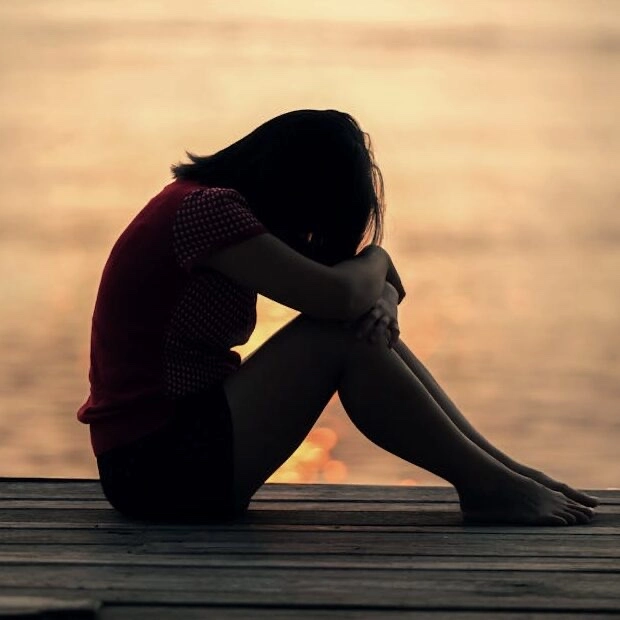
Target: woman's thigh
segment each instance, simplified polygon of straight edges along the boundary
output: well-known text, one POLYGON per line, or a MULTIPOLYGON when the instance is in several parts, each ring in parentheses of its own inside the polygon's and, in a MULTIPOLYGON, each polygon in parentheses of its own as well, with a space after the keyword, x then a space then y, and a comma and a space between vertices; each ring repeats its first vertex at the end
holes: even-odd
POLYGON ((242 364, 239 370, 225 380, 224 387, 232 416, 234 440, 235 491, 239 504, 243 505, 275 470, 288 458, 306 436, 337 389, 348 347, 353 337, 350 330, 340 323, 315 320, 302 315, 290 322, 267 341, 242 364))

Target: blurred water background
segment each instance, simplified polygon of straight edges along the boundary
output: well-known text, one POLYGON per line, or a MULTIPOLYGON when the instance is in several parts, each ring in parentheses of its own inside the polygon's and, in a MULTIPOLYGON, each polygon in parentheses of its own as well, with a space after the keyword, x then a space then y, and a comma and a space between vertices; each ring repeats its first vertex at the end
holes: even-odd
MULTIPOLYGON (((0 178, 0 475, 43 476, 96 476, 86 428, 77 423, 74 412, 86 396, 90 318, 101 271, 113 242, 132 217, 168 180, 168 167, 188 149, 207 154, 224 146, 274 115, 297 107, 336 108, 352 113, 372 136, 386 183, 388 222, 386 244, 402 274, 410 296, 401 308, 402 335, 469 418, 491 440, 514 457, 585 488, 619 486, 620 304, 620 6, 614 0, 433 1, 270 1, 24 0, 0 3, 0 178)), ((386 483, 437 483, 441 480, 375 448, 354 429, 335 399, 319 422, 321 430, 279 479, 386 483)), ((294 314, 261 299, 257 332, 243 352, 247 353, 294 314)))

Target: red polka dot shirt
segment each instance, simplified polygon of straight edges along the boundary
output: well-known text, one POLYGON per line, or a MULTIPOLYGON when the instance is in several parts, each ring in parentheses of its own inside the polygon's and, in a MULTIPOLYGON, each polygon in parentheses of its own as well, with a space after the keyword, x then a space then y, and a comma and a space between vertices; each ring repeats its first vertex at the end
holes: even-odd
POLYGON ((176 397, 208 389, 220 383, 240 367, 240 356, 230 348, 247 342, 256 325, 256 292, 245 288, 215 270, 194 268, 197 259, 267 231, 250 210, 242 196, 233 189, 207 187, 193 182, 175 181, 150 201, 122 233, 113 248, 104 269, 93 314, 91 340, 90 395, 77 414, 80 421, 90 425, 91 441, 96 455, 145 435, 164 425, 173 414, 172 401, 176 397))

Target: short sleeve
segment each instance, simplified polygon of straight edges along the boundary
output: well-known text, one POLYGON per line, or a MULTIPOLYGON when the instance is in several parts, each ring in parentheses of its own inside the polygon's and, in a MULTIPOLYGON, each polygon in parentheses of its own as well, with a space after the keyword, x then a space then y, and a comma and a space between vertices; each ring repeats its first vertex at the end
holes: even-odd
POLYGON ((180 266, 188 271, 198 257, 209 255, 217 251, 268 231, 249 209, 245 200, 236 190, 224 188, 201 188, 191 192, 185 196, 175 216, 173 227, 173 242, 175 255, 180 266))

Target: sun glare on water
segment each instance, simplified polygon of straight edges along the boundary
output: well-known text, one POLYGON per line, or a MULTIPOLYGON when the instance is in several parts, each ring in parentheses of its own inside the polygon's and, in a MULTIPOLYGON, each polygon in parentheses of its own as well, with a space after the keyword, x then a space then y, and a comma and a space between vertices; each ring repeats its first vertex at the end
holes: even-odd
POLYGON ((330 483, 340 483, 346 480, 348 471, 345 463, 332 457, 331 452, 337 443, 338 439, 336 432, 332 429, 327 427, 316 427, 309 434, 303 442, 284 464, 271 476, 268 482, 298 483, 325 482, 330 483))

